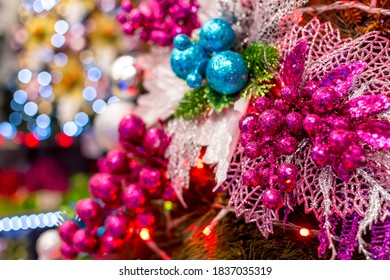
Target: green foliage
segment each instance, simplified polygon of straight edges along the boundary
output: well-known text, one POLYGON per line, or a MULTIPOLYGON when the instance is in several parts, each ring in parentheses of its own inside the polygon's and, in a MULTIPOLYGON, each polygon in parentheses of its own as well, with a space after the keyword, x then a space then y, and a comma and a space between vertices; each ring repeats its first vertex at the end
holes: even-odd
POLYGON ((236 96, 235 95, 231 96, 220 94, 209 88, 209 89, 206 93, 206 98, 207 98, 210 105, 215 111, 216 113, 220 113, 224 109, 228 107, 235 102, 236 98, 236 96))
POLYGON ((176 108, 175 112, 175 116, 181 118, 188 120, 192 120, 196 118, 200 117, 209 110, 210 106, 206 97, 207 86, 202 86, 202 87, 190 91, 186 93, 176 108))
POLYGON ((268 46, 262 43, 253 43, 246 49, 241 53, 242 57, 246 60, 249 71, 250 77, 258 84, 265 81, 270 81, 274 76, 274 72, 272 72, 270 68, 275 68, 277 65, 279 57, 276 47, 268 46))
POLYGON ((246 98, 254 97, 255 98, 257 97, 266 95, 266 94, 271 88, 275 86, 274 84, 262 84, 250 83, 244 88, 240 94, 241 97, 246 98))
MULTIPOLYGON (((241 53, 242 57, 246 60, 249 71, 249 81, 246 87, 241 92, 239 96, 245 98, 256 97, 264 95, 275 85, 270 83, 275 74, 273 69, 277 66, 279 55, 276 48, 260 43, 255 43, 251 45, 241 53)), ((210 109, 214 109, 216 113, 220 113, 231 105, 237 100, 237 95, 229 96, 221 94, 215 91, 207 85, 205 85, 197 89, 192 90, 186 93, 181 101, 176 108, 175 116, 181 118, 188 120, 192 120, 204 116, 210 109)))
POLYGON ((269 82, 274 78, 275 74, 273 68, 276 68, 278 63, 279 55, 276 48, 271 46, 268 46, 262 43, 254 43, 241 53, 241 54, 246 61, 249 72, 250 79, 249 83, 246 87, 241 93, 240 96, 244 98, 256 97, 264 95, 275 85, 269 82))
POLYGON ((230 106, 236 100, 236 96, 229 96, 223 95, 215 91, 210 87, 207 84, 197 89, 192 90, 186 93, 176 108, 175 116, 181 118, 188 120, 192 120, 201 117, 207 113, 210 109, 214 109, 218 114, 224 109, 230 106))
MULTIPOLYGON (((296 231, 288 230, 284 230, 280 227, 275 227, 275 232, 266 240, 259 231, 255 223, 245 223, 244 219, 240 218, 236 219, 232 213, 230 216, 224 218, 214 229, 212 233, 208 236, 201 234, 195 237, 189 238, 187 242, 179 249, 173 257, 175 259, 205 259, 228 260, 311 260, 318 259, 317 247, 318 245, 318 239, 314 236, 304 238, 299 236, 296 231)), ((328 255, 323 258, 329 258, 328 255)))

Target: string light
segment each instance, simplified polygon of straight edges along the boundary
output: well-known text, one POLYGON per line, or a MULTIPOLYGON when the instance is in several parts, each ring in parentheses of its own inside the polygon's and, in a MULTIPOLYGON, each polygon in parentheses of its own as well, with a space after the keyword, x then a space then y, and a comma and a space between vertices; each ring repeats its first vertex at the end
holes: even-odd
POLYGON ((305 228, 301 228, 299 232, 301 236, 306 237, 310 235, 310 230, 309 230, 305 228))
POLYGON ((173 203, 170 201, 165 201, 164 203, 164 207, 167 211, 171 211, 173 208, 173 203))
POLYGON ((212 227, 209 225, 207 226, 206 226, 202 232, 204 235, 209 236, 210 235, 212 231, 212 227))
MULTIPOLYGON (((38 82, 38 93, 20 89, 14 92, 10 105, 14 114, 10 115, 10 122, 2 125, 0 130, 2 131, 1 136, 6 139, 13 139, 20 128, 23 122, 27 122, 27 127, 30 133, 25 140, 25 145, 29 147, 36 147, 40 141, 50 138, 52 132, 51 127, 53 124, 53 103, 56 98, 57 92, 55 92, 52 85, 59 83, 62 78, 62 70, 58 69, 47 71, 36 71, 24 68, 17 73, 17 78, 19 83, 27 85, 26 89, 31 85, 35 87, 38 82)), ((63 67, 68 64, 69 58, 66 53, 60 52, 56 53, 63 45, 68 44, 74 49, 76 43, 80 45, 80 51, 84 46, 86 29, 83 23, 79 23, 71 25, 66 20, 62 19, 54 22, 53 28, 55 32, 50 39, 53 47, 42 54, 42 60, 46 63, 53 63, 58 67, 63 67), (70 37, 66 35, 72 33, 70 37)), ((107 100, 102 98, 98 99, 98 93, 93 84, 99 82, 102 78, 104 74, 93 57, 92 55, 86 64, 83 60, 84 71, 90 85, 84 88, 82 93, 84 100, 88 101, 94 113, 99 114, 104 112, 108 104, 119 101, 118 97, 112 96, 107 100)), ((80 135, 90 122, 90 116, 81 111, 76 113, 73 120, 66 123, 61 123, 61 129, 69 138, 62 137, 60 143, 66 146, 70 146, 74 139, 69 137, 76 137, 80 135)), ((46 13, 55 7, 61 0, 22 0, 22 7, 31 13, 46 13)), ((114 9, 115 5, 115 1, 107 0, 103 6, 109 10, 114 9)), ((134 75, 134 69, 133 69, 129 75, 134 75)))
POLYGON ((27 216, 27 215, 20 216, 15 216, 11 218, 5 217, 7 218, 0 219, 0 232, 7 232, 12 230, 14 231, 31 229, 51 227, 59 225, 63 220, 62 216, 63 212, 57 211, 58 212, 41 213, 37 215, 35 214, 27 216))
POLYGON ((140 235, 141 239, 145 241, 149 241, 151 239, 150 237, 150 233, 148 229, 146 228, 142 228, 139 235, 140 235))
POLYGON ((199 159, 197 164, 197 168, 200 169, 204 168, 204 166, 203 162, 199 159))

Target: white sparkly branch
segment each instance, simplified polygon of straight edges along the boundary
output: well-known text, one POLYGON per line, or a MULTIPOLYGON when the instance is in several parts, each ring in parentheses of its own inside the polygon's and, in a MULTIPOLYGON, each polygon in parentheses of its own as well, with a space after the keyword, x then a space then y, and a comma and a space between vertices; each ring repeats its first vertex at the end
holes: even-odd
MULTIPOLYGON (((350 96, 349 100, 362 96, 367 89, 370 84, 378 84, 384 86, 389 90, 390 90, 390 83, 375 79, 373 79, 361 85, 361 87, 353 93, 354 94, 350 96)), ((354 84, 352 87, 352 89, 353 91, 357 80, 357 79, 355 79, 354 84)))
POLYGON ((389 121, 390 121, 390 110, 386 110, 388 111, 385 111, 377 115, 379 119, 380 118, 385 119, 389 121))
POLYGON ((368 6, 357 1, 338 1, 334 3, 329 5, 320 5, 308 7, 297 9, 300 13, 319 14, 328 11, 334 10, 357 9, 359 9, 368 13, 376 14, 389 15, 390 15, 390 9, 376 8, 376 1, 371 1, 371 5, 369 6, 368 6))
POLYGON ((380 196, 381 196, 390 203, 390 194, 375 180, 366 172, 361 169, 356 170, 360 176, 361 175, 371 186, 370 198, 368 207, 363 220, 359 223, 359 227, 358 231, 357 238, 359 245, 359 250, 365 255, 367 259, 370 259, 371 255, 369 251, 366 249, 367 245, 363 237, 367 229, 371 227, 374 222, 379 218, 381 207, 382 200, 380 196))
POLYGON ((332 212, 331 211, 331 205, 332 203, 330 197, 330 191, 332 187, 333 181, 332 171, 331 170, 329 166, 325 168, 324 168, 319 176, 319 184, 321 191, 323 195, 324 213, 324 227, 326 231, 329 242, 329 247, 332 251, 332 255, 331 258, 332 260, 336 258, 337 254, 337 252, 335 246, 333 242, 333 237, 331 233, 331 228, 332 226, 329 220, 329 216, 332 212))
POLYGON ((167 171, 167 177, 171 179, 172 185, 180 201, 185 208, 186 206, 182 195, 183 193, 183 189, 188 189, 190 180, 190 169, 197 164, 198 158, 201 150, 201 146, 197 145, 195 141, 198 128, 198 124, 195 122, 186 121, 179 119, 175 119, 168 123, 168 134, 172 137, 171 142, 166 152, 166 156, 169 160, 167 171))

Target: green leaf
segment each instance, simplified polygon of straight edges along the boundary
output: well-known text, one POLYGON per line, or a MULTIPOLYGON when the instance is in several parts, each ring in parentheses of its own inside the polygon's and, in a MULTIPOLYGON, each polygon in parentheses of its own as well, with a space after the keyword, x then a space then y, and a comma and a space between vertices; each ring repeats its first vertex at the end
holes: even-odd
POLYGON ((205 88, 209 86, 202 86, 202 87, 190 91, 186 93, 180 102, 177 106, 174 115, 177 117, 187 120, 193 120, 205 114, 210 108, 206 94, 205 88))
POLYGON ((260 81, 269 81, 274 75, 272 68, 275 68, 277 66, 279 58, 280 57, 277 51, 276 47, 268 46, 262 43, 253 43, 246 49, 241 53, 242 57, 246 60, 250 75, 254 79, 260 81))
POLYGON ((269 90, 275 86, 274 84, 261 84, 259 85, 255 83, 250 83, 246 88, 241 91, 240 96, 243 98, 249 98, 253 97, 255 98, 257 97, 266 95, 269 90))
POLYGON ((210 106, 214 109, 216 113, 220 113, 224 109, 228 107, 235 102, 237 96, 225 95, 219 93, 208 87, 208 89, 204 92, 206 92, 206 96, 209 102, 210 106))

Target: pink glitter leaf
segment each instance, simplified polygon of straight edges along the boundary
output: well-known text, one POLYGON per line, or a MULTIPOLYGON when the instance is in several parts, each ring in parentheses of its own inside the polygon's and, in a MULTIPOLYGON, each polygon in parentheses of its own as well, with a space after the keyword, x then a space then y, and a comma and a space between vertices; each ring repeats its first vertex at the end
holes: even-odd
POLYGON ((301 83, 302 79, 302 75, 304 71, 305 66, 305 62, 307 51, 307 47, 308 45, 307 40, 301 40, 294 48, 286 57, 284 64, 283 74, 283 78, 285 85, 293 85, 297 86, 301 83))
POLYGON ((352 118, 357 119, 365 118, 372 115, 388 109, 390 108, 390 98, 384 95, 365 95, 367 96, 362 96, 355 98, 351 100, 345 104, 345 110, 352 118))
POLYGON ((383 149, 390 150, 390 123, 386 121, 368 121, 357 126, 356 131, 359 136, 361 140, 377 149, 383 149))
POLYGON ((348 91, 352 85, 356 77, 360 75, 364 70, 367 65, 368 64, 364 62, 359 61, 354 63, 343 65, 334 69, 327 73, 325 77, 321 81, 320 87, 330 87, 336 90, 337 93, 341 96, 345 95, 348 91))

